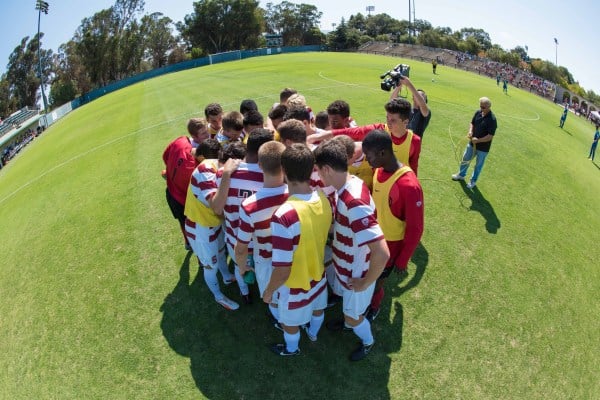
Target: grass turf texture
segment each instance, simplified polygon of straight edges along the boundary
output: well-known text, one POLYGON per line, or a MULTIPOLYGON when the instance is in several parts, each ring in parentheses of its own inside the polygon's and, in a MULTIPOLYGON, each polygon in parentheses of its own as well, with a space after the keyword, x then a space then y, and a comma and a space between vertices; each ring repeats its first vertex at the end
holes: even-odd
MULTIPOLYGON (((599 166, 586 159, 594 127, 570 114, 563 129, 557 128, 562 108, 511 86, 505 96, 494 80, 440 66, 433 83, 430 64, 370 55, 313 53, 265 57, 205 67, 153 79, 106 96, 71 113, 37 139, 0 174, 0 240, 1 246, 0 301, 0 398, 118 398, 303 399, 490 398, 598 398, 600 273, 597 267, 599 166), (201 116, 205 104, 218 100, 226 110, 238 109, 241 99, 254 97, 264 115, 286 85, 303 92, 315 112, 338 98, 347 100, 358 123, 385 122, 383 106, 390 94, 379 89, 378 75, 400 61, 410 63, 413 83, 427 91, 433 117, 424 139, 419 172, 426 200, 426 231, 403 283, 389 278, 383 310, 373 326, 377 344, 368 358, 356 364, 346 360, 357 341, 353 334, 335 334, 323 329, 314 345, 302 335, 302 356, 284 360, 268 352, 266 345, 281 340, 281 334, 267 324, 261 301, 231 313, 216 305, 198 272, 197 262, 184 251, 181 236, 165 202, 161 154, 168 142, 184 133, 188 117, 201 116), (499 128, 476 191, 449 179, 457 167, 469 122, 481 96, 491 97, 499 128)), ((225 287, 225 293, 239 301, 236 286, 225 287)), ((326 312, 326 321, 340 313, 338 306, 326 312)))

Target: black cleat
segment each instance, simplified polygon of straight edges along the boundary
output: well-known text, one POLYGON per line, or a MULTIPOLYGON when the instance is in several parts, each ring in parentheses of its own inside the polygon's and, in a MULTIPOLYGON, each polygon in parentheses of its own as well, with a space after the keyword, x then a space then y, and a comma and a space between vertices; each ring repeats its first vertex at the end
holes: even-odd
POLYGON ((365 345, 361 343, 359 347, 353 352, 351 353, 350 358, 351 361, 359 361, 365 358, 371 351, 374 345, 374 341, 373 343, 369 345, 365 345))
POLYGON ((286 344, 275 344, 271 346, 270 345, 270 350, 274 353, 280 356, 292 356, 299 355, 300 351, 299 347, 296 351, 292 352, 289 352, 286 347, 286 344))

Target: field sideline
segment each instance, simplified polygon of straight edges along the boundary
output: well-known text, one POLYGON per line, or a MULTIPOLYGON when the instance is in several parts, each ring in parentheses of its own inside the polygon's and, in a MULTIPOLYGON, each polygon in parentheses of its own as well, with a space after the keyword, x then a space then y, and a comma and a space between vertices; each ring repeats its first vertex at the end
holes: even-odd
MULTIPOLYGON (((340 399, 460 398, 469 399, 600 399, 598 374, 600 339, 600 272, 598 268, 600 164, 586 160, 595 128, 570 114, 563 129, 558 128, 561 107, 511 86, 505 96, 494 80, 439 65, 434 77, 430 64, 389 57, 342 53, 305 53, 261 57, 204 67, 152 79, 105 96, 70 113, 33 142, 0 173, 0 316, 0 399, 92 399, 171 398, 244 399, 317 398, 340 399), (215 304, 198 271, 197 262, 184 251, 179 231, 164 200, 161 151, 174 138, 185 133, 187 118, 201 115, 205 104, 218 100, 226 110, 238 109, 242 99, 254 98, 265 115, 283 87, 292 86, 304 94, 315 113, 337 98, 348 101, 358 124, 385 122, 384 105, 390 94, 379 89, 379 75, 400 62, 411 64, 411 80, 428 94, 432 117, 424 139, 418 171, 425 195, 426 224, 423 239, 409 267, 409 278, 400 284, 394 276, 388 282, 383 310, 374 325, 376 348, 363 362, 351 364, 346 358, 357 343, 353 334, 334 334, 323 328, 315 344, 301 337, 302 356, 283 360, 270 353, 265 345, 280 340, 280 333, 266 323, 265 308, 259 301, 230 313, 215 304), (449 179, 457 169, 470 119, 481 96, 489 96, 500 126, 475 191, 449 179)), ((340 314, 339 307, 326 311, 326 321, 340 314)), ((238 300, 237 288, 229 286, 224 293, 238 300)))

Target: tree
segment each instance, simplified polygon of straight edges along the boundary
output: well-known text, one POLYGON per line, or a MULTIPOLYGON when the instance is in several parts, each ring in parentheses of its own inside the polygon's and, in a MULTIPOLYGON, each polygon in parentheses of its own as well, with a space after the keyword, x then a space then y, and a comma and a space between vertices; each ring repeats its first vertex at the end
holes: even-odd
POLYGON ((38 37, 37 33, 31 41, 28 37, 23 38, 20 43, 13 51, 9 57, 9 61, 7 68, 6 78, 9 84, 9 90, 14 100, 18 107, 29 106, 35 107, 39 98, 38 90, 42 81, 47 85, 52 66, 51 62, 52 56, 52 50, 40 50, 42 73, 40 78, 40 63, 38 57, 38 48, 41 44, 42 32, 38 37))
POLYGON ((4 118, 9 115, 16 110, 18 106, 15 101, 15 99, 12 95, 10 89, 10 84, 5 74, 3 74, 0 80, 0 117, 4 118))
POLYGON ((152 68, 159 68, 167 65, 167 55, 170 50, 174 49, 177 44, 176 40, 172 33, 172 20, 161 13, 154 13, 143 16, 141 23, 145 46, 145 57, 151 62, 152 68))
POLYGON ((363 14, 359 13, 355 15, 351 15, 348 21, 347 25, 349 29, 356 29, 361 32, 367 31, 366 30, 366 20, 363 14))
MULTIPOLYGON (((461 36, 464 41, 466 41, 470 38, 473 38, 478 44, 478 48, 485 50, 489 49, 492 45, 491 40, 489 34, 482 29, 468 28, 462 28, 460 31, 461 36)), ((466 47, 473 47, 473 45, 471 44, 466 47)))
POLYGON ((183 23, 178 24, 178 28, 184 38, 194 47, 199 47, 211 53, 215 53, 246 48, 255 48, 259 41, 259 37, 262 31, 260 15, 258 11, 258 1, 254 0, 201 0, 193 3, 194 9, 193 13, 185 16, 183 23))
MULTIPOLYGON (((322 12, 318 11, 316 6, 308 4, 296 4, 286 1, 279 4, 267 3, 264 15, 267 32, 282 34, 284 45, 297 45, 308 44, 305 40, 307 37, 306 32, 314 31, 319 25, 322 12)), ((315 35, 310 35, 311 40, 315 35)))

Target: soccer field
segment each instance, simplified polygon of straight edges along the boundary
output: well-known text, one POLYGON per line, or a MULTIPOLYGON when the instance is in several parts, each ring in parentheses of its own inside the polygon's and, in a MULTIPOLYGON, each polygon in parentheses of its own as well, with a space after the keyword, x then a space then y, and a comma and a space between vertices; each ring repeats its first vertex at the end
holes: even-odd
MULTIPOLYGON (((0 172, 0 389, 0 399, 150 399, 324 399, 567 399, 600 399, 600 320, 600 272, 598 268, 600 165, 586 160, 595 128, 583 119, 570 115, 563 130, 558 127, 561 107, 511 86, 506 96, 495 80, 438 65, 434 82, 430 64, 381 56, 335 53, 306 53, 269 56, 208 66, 148 80, 103 97, 78 109, 52 126, 0 172), (413 84, 427 91, 432 118, 423 140, 418 172, 425 196, 425 233, 409 267, 409 277, 400 283, 394 275, 388 280, 383 308, 373 327, 376 343, 373 353, 357 364, 346 359, 357 343, 354 334, 332 333, 323 328, 315 344, 301 337, 301 356, 283 359, 272 354, 266 346, 281 339, 281 333, 268 324, 260 301, 230 313, 215 303, 191 254, 184 252, 181 235, 164 199, 162 151, 173 138, 186 134, 187 119, 201 115, 206 103, 219 102, 226 111, 237 110, 242 99, 253 98, 265 116, 283 87, 294 87, 304 95, 315 113, 337 99, 346 99, 358 124, 385 122, 384 105, 390 94, 379 89, 379 75, 401 62, 410 64, 413 84), (481 96, 490 97, 499 128, 475 191, 449 178, 457 169, 469 123, 481 96)), ((228 297, 238 300, 237 286, 223 288, 228 297)), ((338 307, 326 310, 326 320, 341 315, 338 307)))

